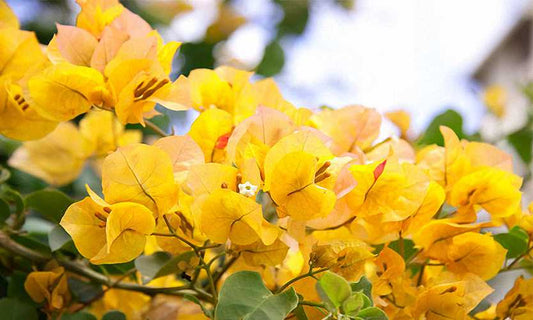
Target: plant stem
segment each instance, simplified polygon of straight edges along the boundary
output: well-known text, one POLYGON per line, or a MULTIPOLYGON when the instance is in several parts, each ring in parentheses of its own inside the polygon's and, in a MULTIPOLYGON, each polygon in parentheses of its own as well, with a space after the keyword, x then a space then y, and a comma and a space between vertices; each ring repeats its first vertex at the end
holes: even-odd
POLYGON ((147 119, 144 120, 144 121, 147 127, 148 127, 152 130, 157 134, 161 136, 162 137, 168 137, 169 135, 156 125, 154 123, 147 119))
POLYGON ((236 262, 240 255, 241 254, 234 256, 233 256, 229 259, 227 263, 225 263, 219 271, 215 271, 214 276, 215 286, 221 278, 224 273, 236 262))
POLYGON ((505 271, 509 271, 514 269, 513 267, 523 258, 529 254, 529 252, 533 250, 533 246, 532 246, 525 252, 516 258, 507 266, 500 271, 500 272, 505 271))
POLYGON ((320 303, 309 301, 304 300, 299 302, 300 305, 304 305, 316 307, 320 308, 324 308, 325 310, 326 306, 322 303, 320 303))
POLYGON ((214 299, 211 295, 200 289, 188 286, 170 287, 153 287, 140 285, 133 283, 116 283, 111 279, 91 269, 84 265, 74 261, 64 259, 64 257, 48 255, 25 247, 11 239, 4 231, 0 231, 0 246, 13 254, 20 256, 38 264, 44 264, 50 260, 54 259, 67 270, 78 275, 91 280, 96 283, 103 285, 125 290, 139 292, 149 295, 163 294, 181 296, 188 294, 195 296, 199 299, 206 302, 214 303, 214 299))
POLYGON ((279 293, 283 291, 288 287, 294 283, 298 281, 307 277, 311 277, 315 275, 316 274, 324 272, 330 269, 328 268, 323 268, 313 271, 311 267, 308 272, 299 276, 296 277, 290 280, 283 285, 277 290, 276 289, 276 293, 279 293))
MULTIPOLYGON (((218 295, 215 283, 211 272, 210 267, 205 261, 201 249, 206 247, 201 247, 194 244, 188 240, 178 235, 175 231, 167 217, 164 214, 163 218, 165 222, 170 233, 179 240, 183 242, 192 248, 199 259, 200 266, 204 269, 206 273, 213 298, 215 305, 218 299, 218 295)), ((190 285, 194 286, 194 282, 190 285)))

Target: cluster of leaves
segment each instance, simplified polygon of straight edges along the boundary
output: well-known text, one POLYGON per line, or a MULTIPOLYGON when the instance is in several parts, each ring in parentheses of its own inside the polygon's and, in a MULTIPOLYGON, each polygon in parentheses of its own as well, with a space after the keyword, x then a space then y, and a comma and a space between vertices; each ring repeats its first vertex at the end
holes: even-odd
POLYGON ((164 319, 426 319, 529 319, 533 311, 533 280, 520 277, 502 301, 491 304, 485 299, 493 290, 487 282, 504 272, 531 268, 533 242, 533 206, 527 211, 522 210, 521 178, 513 172, 511 156, 490 144, 466 140, 458 114, 449 111, 438 117, 418 140, 410 138, 409 115, 402 111, 387 113, 386 118, 397 126, 400 134, 377 142, 383 117, 373 109, 355 105, 337 109, 309 110, 286 101, 272 79, 252 80, 253 73, 227 67, 196 69, 172 82, 169 77, 171 62, 179 43, 164 43, 155 30, 116 0, 82 0, 76 26, 58 26, 58 32, 42 52, 32 32, 18 30, 18 20, 4 3, 0 1, 1 31, 1 69, 0 132, 6 137, 25 141, 13 151, 0 175, 0 250, 3 289, 0 312, 15 318, 36 319, 41 313, 55 319, 164 319), (161 114, 192 108, 199 113, 186 135, 176 135, 160 124, 161 114), (44 180, 51 187, 23 194, 15 190, 21 171, 44 180), (71 198, 74 181, 86 182, 83 172, 89 166, 101 182, 87 184, 83 199, 71 198), (494 226, 508 232, 491 234, 494 226))

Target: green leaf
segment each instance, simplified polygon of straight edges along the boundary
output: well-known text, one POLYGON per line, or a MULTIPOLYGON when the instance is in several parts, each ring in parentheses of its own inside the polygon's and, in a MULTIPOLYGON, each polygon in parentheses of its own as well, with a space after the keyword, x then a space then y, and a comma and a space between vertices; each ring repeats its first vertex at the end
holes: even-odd
POLYGON ((9 179, 11 175, 8 169, 1 167, 0 168, 0 184, 1 184, 5 182, 9 179))
POLYGON ((30 305, 22 302, 16 299, 10 298, 2 298, 0 301, 0 312, 2 320, 18 320, 22 319, 27 320, 38 320, 38 315, 36 309, 30 305))
POLYGON ((40 190, 27 195, 25 200, 27 207, 28 207, 40 213, 46 218, 52 222, 59 223, 62 217, 68 206, 74 202, 70 197, 60 191, 52 189, 43 189, 45 190, 40 190))
POLYGON ((460 114, 454 110, 449 109, 444 112, 436 116, 429 125, 424 132, 424 135, 419 139, 418 143, 422 145, 427 145, 436 144, 442 146, 444 145, 444 140, 440 132, 439 127, 442 126, 447 126, 455 132, 459 138, 463 138, 465 135, 463 131, 463 120, 460 114))
POLYGON ((280 6, 283 11, 283 19, 279 22, 278 26, 278 36, 281 37, 285 35, 300 35, 304 32, 307 25, 310 14, 310 0, 291 1, 279 0, 274 0, 280 6))
POLYGON ((11 212, 10 213, 10 208, 8 203, 2 199, 0 199, 0 223, 2 223, 6 221, 10 216, 11 212))
POLYGON ((389 244, 389 248, 393 249, 395 251, 399 254, 402 255, 402 250, 403 252, 403 257, 405 261, 407 261, 417 253, 417 250, 413 241, 409 239, 402 238, 392 242, 389 244), (402 247, 403 244, 403 249, 402 247))
POLYGON ((189 251, 173 257, 167 252, 160 251, 148 256, 141 256, 135 259, 135 266, 142 276, 143 283, 147 283, 153 279, 171 274, 177 273, 180 269, 178 267, 178 263, 182 261, 188 261, 195 256, 194 251, 189 251))
POLYGON ((507 251, 507 258, 515 258, 525 253, 528 249, 528 244, 529 238, 527 232, 518 226, 514 226, 510 231, 506 233, 502 233, 494 235, 494 239, 504 247, 507 251))
POLYGON ((524 128, 508 135, 507 140, 511 144, 518 154, 523 161, 523 162, 527 164, 531 163, 532 159, 533 132, 530 128, 524 128))
POLYGON ((275 295, 268 290, 263 283, 261 277, 257 272, 245 271, 240 271, 229 276, 222 286, 219 296, 219 302, 215 311, 215 320, 232 320, 236 319, 251 320, 282 320, 298 305, 298 298, 293 288, 291 288, 279 294, 275 295))
POLYGON ((265 47, 264 54, 262 60, 257 67, 256 71, 257 73, 266 77, 270 77, 275 75, 279 73, 282 69, 284 65, 285 61, 285 55, 282 47, 277 41, 273 41, 265 47))
POLYGON ((54 251, 58 250, 65 246, 68 243, 72 241, 72 239, 68 233, 59 225, 57 225, 49 232, 48 237, 48 242, 51 250, 54 251))
POLYGON ((36 306, 36 304, 27 293, 24 287, 24 285, 27 275, 27 273, 19 271, 14 271, 8 278, 7 297, 16 299, 21 302, 31 305, 36 306))
MULTIPOLYGON (((168 132, 169 131, 170 123, 170 118, 165 114, 160 114, 150 119, 150 121, 164 132, 168 132)), ((142 129, 145 136, 146 135, 159 135, 156 131, 151 128, 147 126, 142 129)))
POLYGON ((101 273, 113 275, 122 275, 128 272, 134 268, 135 268, 135 266, 134 261, 128 261, 130 262, 113 264, 99 265, 91 265, 93 269, 101 273))
POLYGON ((185 294, 183 297, 183 298, 196 304, 201 308, 205 316, 211 319, 211 318, 213 318, 212 312, 213 313, 211 309, 207 309, 204 304, 202 304, 200 300, 195 296, 189 294, 185 294))
POLYGON ((342 304, 342 310, 343 314, 352 316, 356 316, 358 314, 359 310, 363 308, 365 302, 364 298, 367 298, 364 294, 360 292, 356 292, 346 299, 342 304))
POLYGON ((293 313, 296 317, 297 320, 309 320, 302 305, 298 305, 298 306, 293 312, 293 313))
POLYGON ((45 238, 43 242, 38 236, 39 235, 31 234, 24 234, 22 235, 14 235, 13 234, 12 239, 26 247, 40 252, 41 253, 46 255, 50 255, 51 253, 50 248, 49 248, 45 238))
POLYGON ((322 300, 328 304, 332 305, 335 309, 340 307, 347 298, 351 296, 352 291, 349 283, 342 277, 332 272, 328 271, 321 276, 316 285, 316 288, 322 300))
POLYGON ((388 318, 386 314, 380 309, 375 307, 372 307, 361 310, 357 315, 357 316, 363 319, 368 320, 388 320, 388 318))
POLYGON ((102 320, 126 320, 126 317, 122 312, 118 311, 114 310, 116 311, 110 311, 105 314, 102 318, 102 320))
POLYGON ((86 282, 79 279, 72 277, 68 277, 68 283, 69 289, 77 301, 83 303, 91 301, 97 297, 102 294, 103 290, 101 286, 97 284, 93 283, 86 282))
POLYGON ((369 305, 373 305, 372 302, 372 284, 367 278, 363 276, 358 282, 354 282, 350 283, 351 288, 352 292, 362 292, 365 296, 369 298, 371 304, 369 305))
POLYGON ((61 320, 97 320, 97 318, 93 315, 89 313, 85 312, 75 312, 77 313, 70 314, 66 314, 62 315, 61 320))
POLYGON ((14 206, 14 212, 18 215, 22 213, 24 211, 25 207, 24 202, 20 193, 15 190, 12 189, 5 185, 3 185, 0 190, 0 198, 4 200, 8 203, 12 203, 14 206))

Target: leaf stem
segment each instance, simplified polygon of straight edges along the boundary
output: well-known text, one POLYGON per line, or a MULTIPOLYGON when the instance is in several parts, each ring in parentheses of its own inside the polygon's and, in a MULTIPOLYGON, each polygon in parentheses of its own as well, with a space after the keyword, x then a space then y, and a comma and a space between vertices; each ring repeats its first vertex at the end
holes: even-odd
POLYGON ((155 124, 151 121, 147 119, 144 119, 144 121, 147 127, 148 127, 152 130, 157 134, 162 137, 166 137, 170 136, 155 124))
POLYGON ((324 268, 318 269, 314 271, 312 267, 310 267, 308 272, 299 276, 296 277, 288 281, 277 290, 276 289, 276 293, 279 293, 283 291, 291 285, 296 282, 307 277, 311 277, 315 275, 316 274, 324 272, 330 269, 328 268, 324 268))
MULTIPOLYGON (((177 234, 171 224, 166 215, 164 215, 163 218, 165 222, 170 233, 179 240, 183 242, 192 248, 199 259, 200 265, 205 271, 209 282, 209 287, 210 287, 214 302, 215 305, 218 299, 218 295, 216 286, 210 269, 210 265, 208 265, 205 261, 202 253, 202 249, 206 247, 204 246, 202 247, 198 246, 186 239, 177 234)), ((194 286, 194 283, 191 284, 194 286)))

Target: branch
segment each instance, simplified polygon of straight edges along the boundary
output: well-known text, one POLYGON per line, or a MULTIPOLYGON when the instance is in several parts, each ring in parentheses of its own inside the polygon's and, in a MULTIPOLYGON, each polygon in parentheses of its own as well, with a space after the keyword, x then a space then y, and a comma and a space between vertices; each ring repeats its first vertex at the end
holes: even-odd
POLYGON ((84 265, 74 261, 68 260, 58 256, 56 257, 33 250, 25 247, 11 239, 4 231, 0 231, 0 246, 13 254, 27 259, 35 263, 42 264, 54 259, 67 270, 71 272, 91 280, 96 283, 107 286, 113 286, 114 288, 144 293, 148 295, 165 294, 169 295, 182 296, 186 294, 195 296, 199 299, 208 302, 213 303, 213 297, 201 290, 187 286, 169 287, 156 287, 144 286, 133 283, 116 283, 111 279, 91 269, 84 265))

